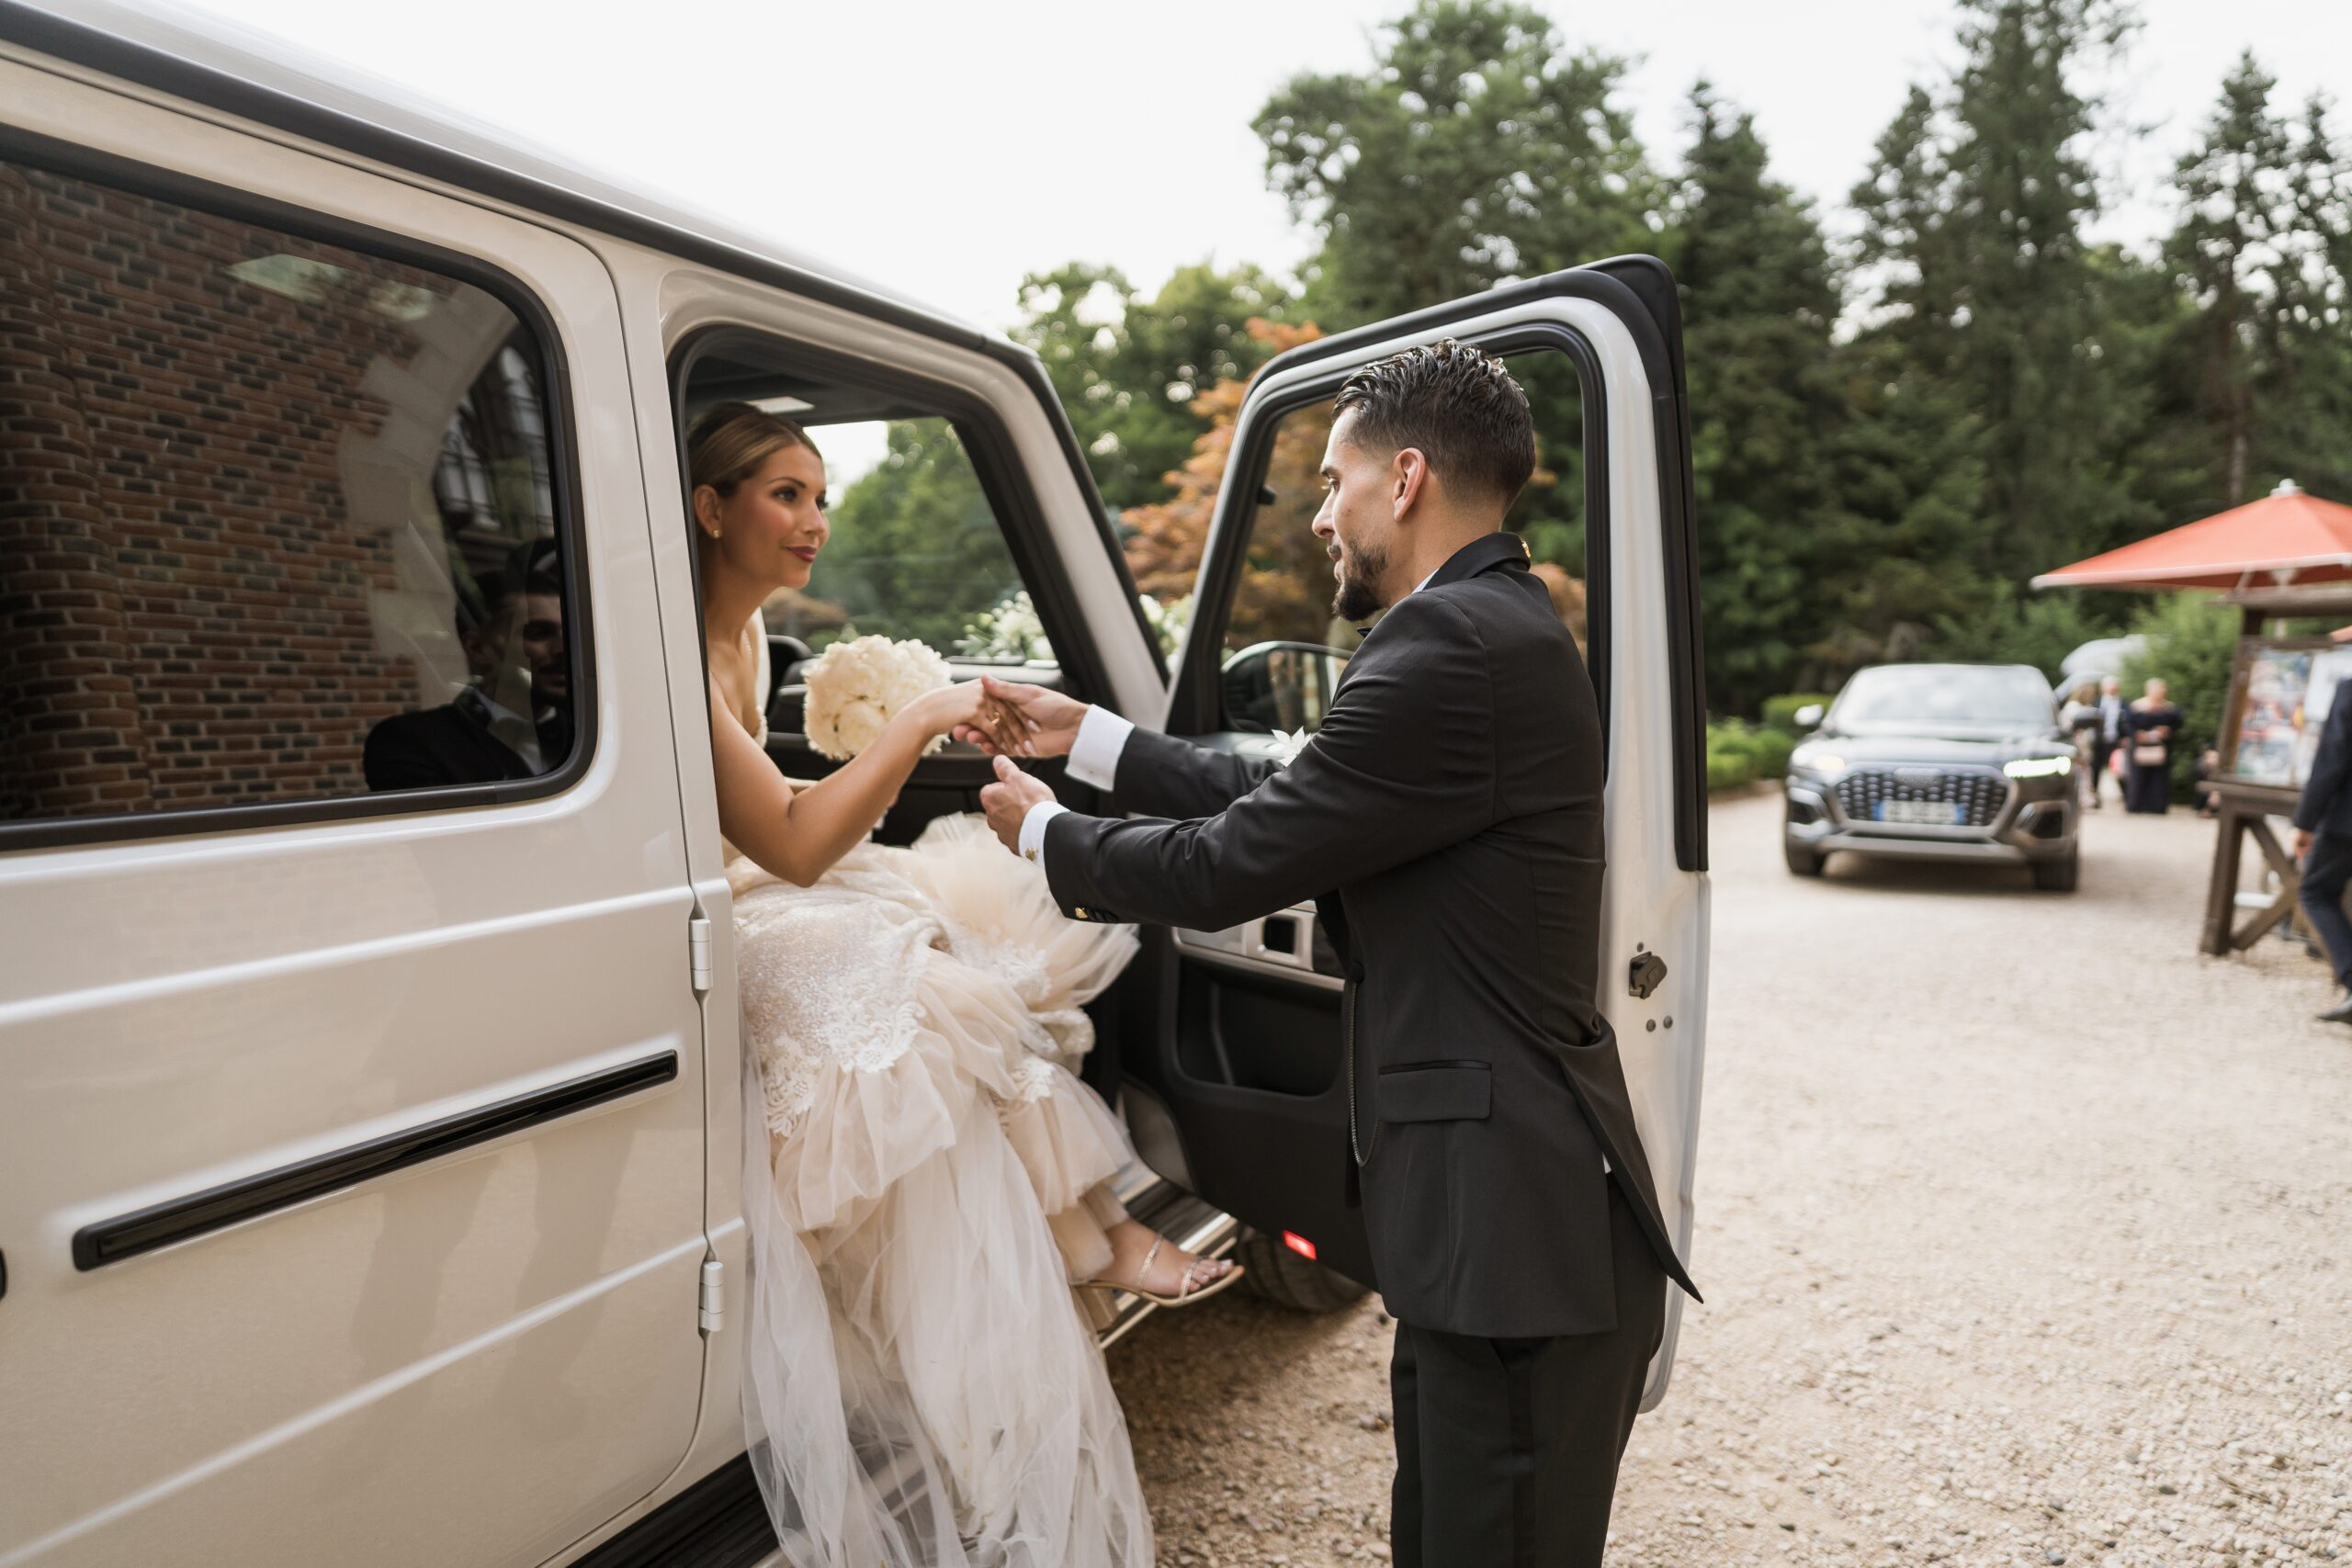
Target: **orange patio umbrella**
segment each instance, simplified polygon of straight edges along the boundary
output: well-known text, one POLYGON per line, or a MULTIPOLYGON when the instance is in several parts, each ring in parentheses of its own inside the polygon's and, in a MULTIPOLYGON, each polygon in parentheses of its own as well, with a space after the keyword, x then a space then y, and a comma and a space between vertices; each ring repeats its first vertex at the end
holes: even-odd
POLYGON ((2033 588, 2067 586, 2152 591, 2209 589, 2260 593, 2316 584, 2352 582, 2352 507, 2309 495, 2290 479, 2262 499, 2032 578, 2033 588))

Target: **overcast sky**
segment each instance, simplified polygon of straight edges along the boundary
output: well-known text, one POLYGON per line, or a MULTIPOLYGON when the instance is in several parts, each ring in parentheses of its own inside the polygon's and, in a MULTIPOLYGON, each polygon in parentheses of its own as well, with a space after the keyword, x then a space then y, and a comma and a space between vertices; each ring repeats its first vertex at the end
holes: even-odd
MULTIPOLYGON (((1191 260, 1295 267, 1310 247, 1263 183, 1261 150, 1249 121, 1272 90, 1295 72, 1359 70, 1372 59, 1372 33, 1404 0, 1191 0, 1186 5, 895 0, 891 3, 709 0, 568 8, 507 0, 402 0, 396 6, 321 4, 319 0, 213 0, 202 8, 404 85, 583 163, 993 326, 1012 321, 1019 278, 1073 258, 1114 263, 1148 288, 1191 260)), ((1691 0, 1602 6, 1546 3, 1568 40, 1636 58, 1629 86, 1639 131, 1666 164, 1684 142, 1683 96, 1702 73, 1756 117, 1781 175, 1834 215, 1911 81, 1945 75, 1955 52, 1946 0, 1691 0)), ((2143 0, 2143 27, 2119 87, 2131 122, 2154 129, 2109 140, 2101 161, 2151 186, 2194 136, 2238 51, 2250 45, 2296 105, 2352 60, 2352 6, 2335 0, 2143 0)), ((2164 215, 2145 204, 2116 214, 2109 231, 2129 240, 2153 234, 2164 215)))

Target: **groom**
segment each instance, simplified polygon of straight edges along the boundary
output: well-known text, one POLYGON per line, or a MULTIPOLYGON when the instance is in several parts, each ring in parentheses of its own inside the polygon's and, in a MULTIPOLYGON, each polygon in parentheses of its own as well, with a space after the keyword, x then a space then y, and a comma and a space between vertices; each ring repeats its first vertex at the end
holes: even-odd
POLYGON ((1031 755, 1069 754, 1069 773, 1148 817, 1133 820, 1073 815, 1004 757, 982 801, 1006 845, 1044 865, 1055 898, 1072 918, 1219 930, 1320 894, 1348 964, 1342 1028, 1350 1102, 1349 1179, 1360 1185, 1377 1281, 1397 1326, 1392 1371, 1398 1465, 1391 1508, 1395 1561, 1405 1568, 1600 1563, 1617 1468, 1660 1335, 1668 1281, 1693 1290, 1668 1242, 1610 1028, 1596 1008, 1603 857, 1601 735, 1592 686, 1518 538, 1498 529, 1535 463, 1526 397, 1497 359, 1448 340, 1365 367, 1340 391, 1322 469, 1328 494, 1312 525, 1335 563, 1335 615, 1359 622, 1387 610, 1351 659, 1321 729, 1284 768, 1208 751, 1035 686, 995 685, 1032 725, 1031 755))

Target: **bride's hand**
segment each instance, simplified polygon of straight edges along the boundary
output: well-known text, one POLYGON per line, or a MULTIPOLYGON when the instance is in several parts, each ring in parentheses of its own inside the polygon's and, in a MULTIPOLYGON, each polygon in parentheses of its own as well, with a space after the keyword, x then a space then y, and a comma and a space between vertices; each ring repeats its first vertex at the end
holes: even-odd
POLYGON ((1069 754, 1091 705, 1047 688, 985 676, 980 681, 989 695, 1006 708, 1017 742, 1010 748, 998 743, 993 737, 958 730, 956 739, 979 746, 991 756, 1005 754, 1026 757, 1047 758, 1069 754))
POLYGON ((960 739, 980 739, 999 750, 1009 750, 1019 743, 1023 728, 1015 711, 989 693, 979 679, 958 682, 925 694, 903 710, 927 738, 949 733, 960 739))

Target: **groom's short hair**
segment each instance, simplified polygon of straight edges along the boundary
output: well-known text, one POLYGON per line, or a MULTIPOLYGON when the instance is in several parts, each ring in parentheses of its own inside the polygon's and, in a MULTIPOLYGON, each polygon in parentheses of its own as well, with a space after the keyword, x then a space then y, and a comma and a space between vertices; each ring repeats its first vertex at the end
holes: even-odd
POLYGON ((1358 445, 1393 452, 1408 446, 1419 449, 1444 485, 1464 494, 1495 500, 1507 509, 1526 485, 1534 471, 1535 452, 1532 416, 1526 396, 1498 356, 1449 339, 1399 353, 1360 368, 1345 382, 1333 405, 1334 419, 1354 411, 1357 416, 1351 436, 1358 445))

